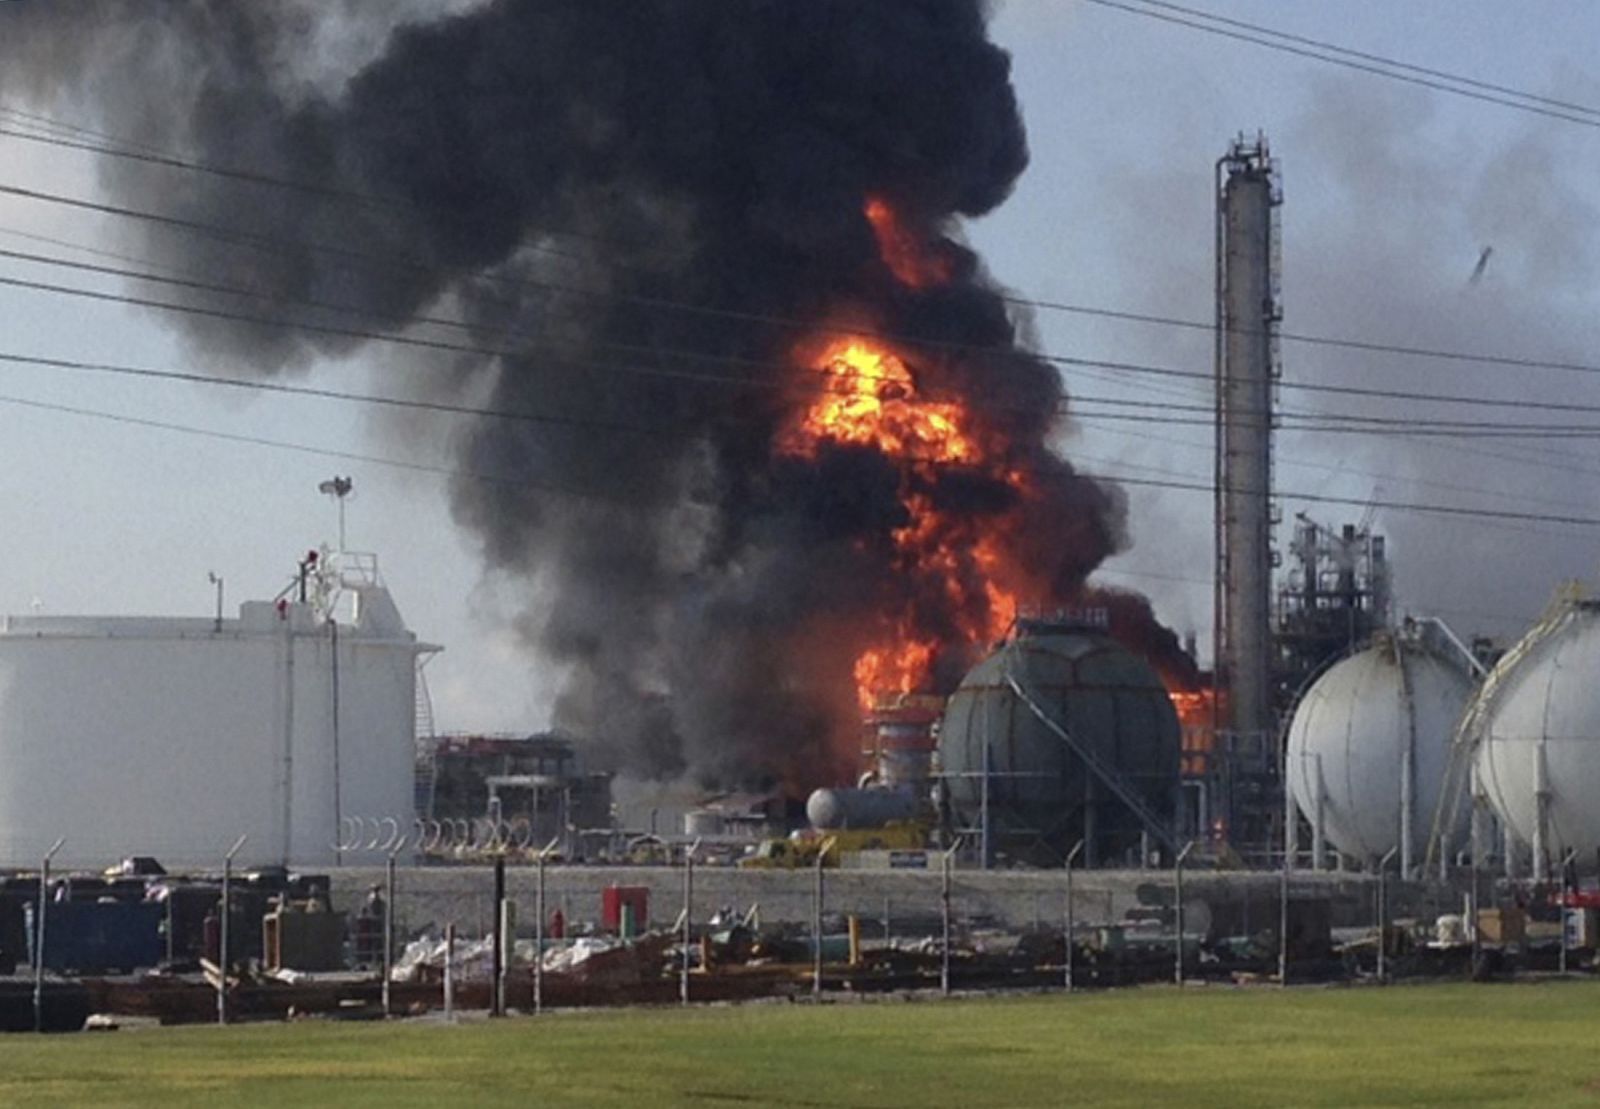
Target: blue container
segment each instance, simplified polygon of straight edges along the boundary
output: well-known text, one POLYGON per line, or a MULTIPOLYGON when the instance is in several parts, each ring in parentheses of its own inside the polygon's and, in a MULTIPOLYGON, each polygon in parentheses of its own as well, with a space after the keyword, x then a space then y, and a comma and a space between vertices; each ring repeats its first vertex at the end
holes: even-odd
MULTIPOLYGON (((161 930, 165 910, 159 903, 107 901, 49 902, 44 949, 44 966, 51 971, 96 974, 157 966, 166 953, 161 930)), ((35 905, 31 901, 25 909, 30 963, 37 936, 35 905)))

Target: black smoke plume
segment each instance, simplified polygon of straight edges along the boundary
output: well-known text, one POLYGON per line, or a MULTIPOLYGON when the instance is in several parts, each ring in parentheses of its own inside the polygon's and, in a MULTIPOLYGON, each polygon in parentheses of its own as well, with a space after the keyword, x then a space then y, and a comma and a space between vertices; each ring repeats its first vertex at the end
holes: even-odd
MULTIPOLYGON (((236 310, 269 320, 185 319, 181 325, 196 348, 267 373, 294 369, 372 341, 350 331, 448 338, 434 378, 439 395, 484 397, 489 408, 534 419, 477 419, 461 447, 461 470, 509 480, 456 482, 455 516, 480 539, 488 564, 542 583, 523 624, 542 657, 570 671, 556 722, 595 738, 602 760, 641 775, 690 774, 710 784, 815 783, 836 774, 857 714, 850 664, 891 613, 910 605, 918 629, 952 640, 962 615, 939 582, 894 567, 889 532, 907 523, 896 464, 870 448, 827 448, 806 459, 774 451, 774 434, 815 395, 816 375, 794 361, 797 345, 830 326, 862 327, 919 340, 902 345, 923 397, 960 400, 1005 452, 990 468, 921 477, 928 502, 998 528, 1034 600, 1070 595, 1121 539, 1120 496, 1077 474, 1049 448, 1065 402, 1057 373, 1018 342, 1018 324, 956 229, 1002 202, 1028 161, 1006 54, 987 39, 985 6, 975 0, 509 0, 452 6, 233 0, 41 0, 0 10, 0 83, 122 139, 311 186, 301 189, 104 158, 103 186, 115 203, 233 230, 231 238, 147 223, 136 235, 143 258, 271 299, 236 310), (905 286, 885 264, 862 207, 870 196, 892 204, 909 236, 940 254, 951 279, 922 289, 905 286), (467 327, 444 332, 415 323, 416 314, 455 314, 467 327), (1028 475, 1027 497, 1000 476, 1000 466, 1028 475)), ((947 681, 965 660, 953 649, 939 670, 947 681)))

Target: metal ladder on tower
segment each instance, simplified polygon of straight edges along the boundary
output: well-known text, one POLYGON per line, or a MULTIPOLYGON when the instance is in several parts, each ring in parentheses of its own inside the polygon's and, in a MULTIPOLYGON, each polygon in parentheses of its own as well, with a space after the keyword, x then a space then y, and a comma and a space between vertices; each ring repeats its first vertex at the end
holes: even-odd
POLYGON ((419 658, 416 667, 415 690, 415 736, 414 809, 419 817, 432 818, 436 780, 436 747, 435 727, 431 698, 425 675, 426 658, 419 658))
POLYGON ((1019 679, 1008 661, 1004 674, 1005 683, 1034 715, 1080 759, 1095 777, 1105 784, 1113 793, 1141 822, 1147 830, 1174 852, 1178 846, 1172 830, 1144 802, 1130 783, 1091 749, 1077 740, 1068 729, 1054 719, 1030 693, 1019 679))

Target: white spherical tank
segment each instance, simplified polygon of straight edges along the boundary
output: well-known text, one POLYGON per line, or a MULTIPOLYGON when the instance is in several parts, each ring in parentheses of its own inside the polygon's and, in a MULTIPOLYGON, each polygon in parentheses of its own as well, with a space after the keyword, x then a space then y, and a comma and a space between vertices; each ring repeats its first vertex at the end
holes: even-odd
POLYGON ((1295 709, 1287 738, 1286 771, 1295 805, 1314 827, 1320 813, 1325 839, 1341 853, 1363 860, 1377 859, 1399 847, 1406 863, 1419 860, 1445 778, 1454 731, 1475 686, 1466 668, 1410 635, 1384 634, 1368 647, 1335 663, 1310 686, 1295 709), (1409 851, 1403 847, 1403 827, 1409 817, 1409 851), (1409 804, 1403 802, 1409 784, 1409 804))
POLYGON ((1561 848, 1575 848, 1586 864, 1600 845, 1600 601, 1573 599, 1551 612, 1495 667, 1473 712, 1477 785, 1501 820, 1523 846, 1534 849, 1539 869, 1558 861, 1561 848))
POLYGON ((240 835, 248 836, 239 864, 330 864, 338 854, 341 819, 391 817, 407 832, 413 819, 417 655, 435 649, 416 642, 370 566, 349 561, 316 577, 308 602, 247 602, 236 619, 57 617, 0 617, 0 867, 34 866, 59 836, 67 841, 56 862, 66 866, 101 866, 130 855, 153 855, 169 866, 215 866, 240 835))

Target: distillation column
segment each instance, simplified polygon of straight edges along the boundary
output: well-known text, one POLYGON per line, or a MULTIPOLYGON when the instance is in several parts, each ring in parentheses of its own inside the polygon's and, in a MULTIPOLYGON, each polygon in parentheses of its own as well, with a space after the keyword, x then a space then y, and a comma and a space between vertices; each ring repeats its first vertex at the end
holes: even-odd
POLYGON ((1271 613, 1272 534, 1272 430, 1274 390, 1278 373, 1277 327, 1280 316, 1277 285, 1276 207, 1282 199, 1264 138, 1248 141, 1240 137, 1217 164, 1216 531, 1217 582, 1217 659, 1229 707, 1222 725, 1244 743, 1266 742, 1273 734, 1271 613))

